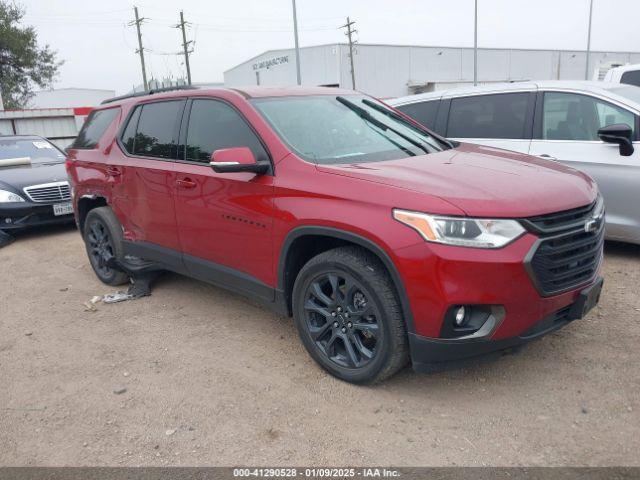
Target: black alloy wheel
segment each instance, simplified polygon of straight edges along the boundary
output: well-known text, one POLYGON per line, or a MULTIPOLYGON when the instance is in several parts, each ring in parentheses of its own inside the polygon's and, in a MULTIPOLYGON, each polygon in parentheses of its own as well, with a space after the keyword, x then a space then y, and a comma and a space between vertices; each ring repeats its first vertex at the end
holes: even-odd
POLYGON ((333 272, 317 276, 307 289, 304 307, 307 327, 315 343, 328 359, 342 367, 349 368, 359 368, 365 366, 375 357, 381 334, 377 319, 381 317, 379 310, 364 287, 349 274, 341 272, 333 272))

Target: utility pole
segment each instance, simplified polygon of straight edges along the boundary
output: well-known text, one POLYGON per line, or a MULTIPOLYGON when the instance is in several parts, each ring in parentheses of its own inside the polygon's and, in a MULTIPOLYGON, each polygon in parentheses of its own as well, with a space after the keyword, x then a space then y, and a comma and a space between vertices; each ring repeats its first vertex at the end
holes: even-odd
POLYGON ((587 39, 586 62, 585 76, 585 80, 589 80, 590 71, 590 60, 591 38, 592 22, 593 4, 593 0, 590 0, 589 18, 588 33, 587 39))
POLYGON ((353 35, 358 32, 352 28, 356 21, 350 21, 350 17, 347 17, 347 23, 339 28, 346 28, 347 32, 344 34, 348 36, 349 46, 350 68, 352 83, 352 89, 355 90, 356 88, 355 72, 354 63, 354 44, 353 35))
POLYGON ((293 13, 294 31, 295 49, 296 63, 297 85, 301 85, 301 71, 300 62, 299 45, 298 30, 297 19, 296 0, 292 0, 293 13))
POLYGON ((477 86, 478 82, 478 67, 477 62, 478 58, 478 0, 475 0, 474 24, 474 86, 477 86))
POLYGON ((187 75, 187 84, 191 85, 192 81, 191 80, 191 76, 189 60, 189 54, 193 51, 189 51, 188 46, 193 41, 186 41, 186 35, 185 26, 189 23, 184 21, 183 11, 181 9, 180 14, 180 23, 174 28, 181 28, 183 41, 182 45, 184 50, 185 64, 187 75))
POLYGON ((142 42, 141 30, 140 26, 145 19, 139 17, 138 8, 134 6, 135 20, 128 25, 136 25, 137 30, 138 42, 139 47, 136 53, 139 53, 141 64, 144 90, 148 92, 148 85, 145 66, 144 53, 142 42))

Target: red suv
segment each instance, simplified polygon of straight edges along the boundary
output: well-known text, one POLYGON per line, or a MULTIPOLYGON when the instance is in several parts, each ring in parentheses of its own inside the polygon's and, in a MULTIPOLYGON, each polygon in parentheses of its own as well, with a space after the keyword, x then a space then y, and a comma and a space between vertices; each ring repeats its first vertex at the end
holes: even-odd
POLYGON ((304 346, 320 365, 339 378, 356 383, 371 383, 388 377, 410 362, 419 370, 444 362, 513 347, 545 334, 581 317, 598 302, 602 284, 599 272, 602 259, 604 209, 595 183, 581 172, 544 160, 498 149, 447 141, 374 98, 353 91, 323 88, 254 88, 238 89, 188 89, 110 100, 92 113, 68 155, 67 166, 73 187, 75 214, 93 268, 100 280, 112 286, 128 281, 119 265, 148 264, 206 281, 260 300, 282 314, 292 315, 304 346))

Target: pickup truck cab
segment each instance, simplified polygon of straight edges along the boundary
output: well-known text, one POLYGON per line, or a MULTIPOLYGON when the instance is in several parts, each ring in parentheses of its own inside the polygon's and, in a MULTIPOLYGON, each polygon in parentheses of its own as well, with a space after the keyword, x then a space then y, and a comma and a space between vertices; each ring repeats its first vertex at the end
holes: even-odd
POLYGON ((67 168, 73 185, 75 214, 93 270, 102 281, 112 286, 128 281, 123 265, 142 261, 250 296, 283 314, 293 316, 300 338, 312 357, 331 374, 349 382, 370 383, 387 378, 410 362, 417 369, 516 346, 563 326, 582 316, 597 303, 602 283, 599 274, 602 258, 604 209, 595 184, 587 175, 556 163, 499 149, 453 142, 431 132, 377 100, 353 91, 328 88, 250 88, 240 89, 187 89, 116 99, 95 110, 88 119, 79 142, 68 150, 67 168))

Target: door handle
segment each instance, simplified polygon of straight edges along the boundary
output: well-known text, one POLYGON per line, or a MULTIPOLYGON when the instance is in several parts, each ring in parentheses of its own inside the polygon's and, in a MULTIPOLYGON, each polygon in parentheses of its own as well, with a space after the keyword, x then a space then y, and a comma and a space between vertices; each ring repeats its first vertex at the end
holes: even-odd
POLYGON ((107 166, 106 168, 106 172, 108 176, 113 177, 117 177, 121 175, 122 173, 121 169, 115 166, 107 166))
POLYGON ((550 160, 557 160, 557 157, 552 156, 548 154, 540 154, 539 157, 550 160))
POLYGON ((191 189, 196 187, 197 186, 196 182, 195 182, 189 178, 184 178, 186 179, 179 179, 175 182, 180 188, 191 189))

